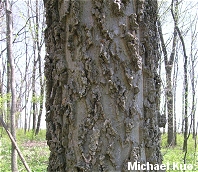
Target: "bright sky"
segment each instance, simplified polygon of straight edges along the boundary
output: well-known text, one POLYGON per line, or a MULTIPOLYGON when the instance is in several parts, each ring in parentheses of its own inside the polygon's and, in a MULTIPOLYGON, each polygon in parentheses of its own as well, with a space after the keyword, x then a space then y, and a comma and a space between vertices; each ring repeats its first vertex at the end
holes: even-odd
MULTIPOLYGON (((179 11, 180 14, 179 19, 179 25, 180 29, 184 36, 187 54, 187 55, 190 59, 191 51, 191 44, 192 36, 191 31, 187 32, 186 32, 189 28, 190 24, 192 26, 191 29, 197 33, 198 24, 194 22, 193 24, 192 20, 197 20, 198 2, 196 1, 190 1, 184 0, 182 4, 180 4, 179 11)), ((176 109, 177 121, 178 125, 180 123, 181 125, 182 115, 182 103, 183 83, 183 53, 181 50, 181 48, 179 48, 178 55, 178 74, 177 81, 176 102, 176 109)), ((170 37, 172 36, 173 30, 173 24, 170 12, 169 13, 167 12, 165 16, 166 17, 162 17, 163 19, 163 32, 165 35, 165 39, 167 43, 169 42, 167 50, 168 50, 170 55, 172 44, 171 40, 170 42, 170 37)), ((190 114, 191 110, 191 102, 192 98, 191 89, 191 79, 189 75, 188 79, 189 89, 189 107, 188 111, 190 114)), ((198 41, 196 36, 195 41, 193 45, 193 49, 192 53, 195 54, 198 48, 197 45, 198 41)), ((162 71, 162 79, 166 78, 165 77, 165 73, 164 66, 163 64, 162 71)), ((198 67, 196 65, 195 72, 196 75, 195 78, 197 81, 198 75, 197 76, 198 71, 198 67)), ((168 1, 166 0, 166 3, 167 7, 170 6, 171 2, 170 0, 168 1)), ((190 61, 189 64, 188 71, 190 76, 191 67, 190 66, 190 61)), ((181 43, 179 40, 179 47, 180 47, 181 47, 181 43)), ((164 98, 162 95, 162 102, 164 102, 164 98)), ((196 98, 197 100, 198 96, 196 93, 196 98)), ((163 11, 161 14, 165 14, 163 11)), ((195 108, 198 108, 197 104, 195 108)), ((164 1, 160 1, 160 3, 164 1)))

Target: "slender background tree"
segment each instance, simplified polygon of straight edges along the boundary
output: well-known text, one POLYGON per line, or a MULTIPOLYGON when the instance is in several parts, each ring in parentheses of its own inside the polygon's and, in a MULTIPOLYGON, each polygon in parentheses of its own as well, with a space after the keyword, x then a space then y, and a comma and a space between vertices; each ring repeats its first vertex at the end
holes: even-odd
MULTIPOLYGON (((13 33, 12 26, 13 22, 12 13, 12 8, 9 0, 7 0, 5 1, 6 13, 6 22, 7 28, 6 32, 7 44, 7 53, 8 63, 7 65, 10 71, 10 77, 8 80, 10 81, 11 95, 11 106, 10 115, 11 129, 11 133, 14 139, 16 140, 16 125, 15 121, 16 109, 16 94, 15 85, 15 68, 13 56, 13 51, 12 47, 13 43, 13 33)), ((11 162, 12 170, 13 172, 17 172, 18 171, 17 162, 17 151, 15 146, 12 142, 12 151, 11 162)))

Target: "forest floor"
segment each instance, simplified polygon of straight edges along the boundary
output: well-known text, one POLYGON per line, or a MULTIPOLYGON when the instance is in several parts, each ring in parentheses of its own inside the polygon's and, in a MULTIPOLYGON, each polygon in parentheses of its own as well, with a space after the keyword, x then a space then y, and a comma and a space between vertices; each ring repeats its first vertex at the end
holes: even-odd
POLYGON ((192 139, 192 136, 189 137, 188 142, 186 158, 186 167, 184 164, 184 158, 185 154, 183 151, 183 135, 181 134, 177 134, 177 145, 173 147, 167 147, 167 134, 163 134, 162 137, 161 147, 161 151, 163 156, 163 164, 170 164, 170 170, 165 170, 169 172, 176 171, 182 171, 180 170, 173 170, 173 164, 175 164, 175 168, 177 166, 181 166, 181 168, 185 168, 188 169, 187 166, 192 164, 193 168, 192 170, 185 170, 185 172, 198 172, 198 151, 196 147, 196 144, 197 140, 192 139))
MULTIPOLYGON (((47 168, 49 153, 50 153, 45 138, 45 130, 41 130, 39 134, 36 136, 30 131, 25 134, 23 130, 17 130, 17 142, 20 149, 31 170, 34 172, 45 172, 47 168)), ((0 131, 0 171, 3 172, 11 172, 11 160, 10 156, 11 152, 11 144, 9 139, 5 132, 1 128, 0 131)), ((18 168, 19 172, 26 172, 26 171, 21 161, 18 156, 18 168)))
MULTIPOLYGON (((45 137, 46 132, 45 130, 41 130, 39 134, 36 136, 30 131, 25 134, 23 130, 17 130, 17 142, 25 159, 33 172, 43 172, 47 171, 48 158, 50 153, 49 149, 46 142, 45 137)), ((173 147, 167 147, 166 140, 167 142, 167 134, 163 134, 162 136, 161 149, 163 157, 163 164, 165 164, 169 163, 170 165, 170 170, 165 170, 169 172, 176 171, 182 171, 180 170, 175 170, 171 169, 171 165, 174 163, 178 163, 178 165, 183 164, 184 156, 184 152, 182 151, 183 143, 183 136, 180 134, 177 135, 177 146, 173 147)), ((11 170, 11 160, 10 156, 11 152, 11 144, 9 139, 7 135, 4 130, 0 127, 0 171, 3 172, 10 172, 11 170)), ((189 137, 188 144, 188 150, 186 158, 186 164, 191 164, 195 167, 194 168, 193 170, 187 170, 184 172, 187 172, 198 171, 198 152, 195 148, 195 140, 192 139, 192 137, 189 137)), ((18 166, 19 172, 26 172, 26 171, 22 163, 18 157, 18 166)))

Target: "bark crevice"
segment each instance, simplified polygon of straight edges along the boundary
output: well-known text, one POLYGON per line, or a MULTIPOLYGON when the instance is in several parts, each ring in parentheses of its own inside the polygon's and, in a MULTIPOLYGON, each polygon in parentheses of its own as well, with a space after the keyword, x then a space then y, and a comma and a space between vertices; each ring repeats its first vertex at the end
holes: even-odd
POLYGON ((134 8, 134 1, 129 0, 125 1, 63 1, 55 5, 52 0, 45 3, 47 18, 53 17, 53 20, 47 19, 46 40, 47 53, 46 58, 45 73, 47 80, 47 99, 46 104, 47 112, 46 116, 47 126, 47 138, 49 147, 51 152, 49 160, 48 171, 127 171, 127 162, 133 162, 138 161, 142 163, 148 162, 153 163, 161 163, 160 146, 160 135, 158 123, 160 78, 157 74, 157 64, 158 58, 156 25, 156 1, 137 1, 134 8), (145 52, 144 46, 147 47, 145 52))

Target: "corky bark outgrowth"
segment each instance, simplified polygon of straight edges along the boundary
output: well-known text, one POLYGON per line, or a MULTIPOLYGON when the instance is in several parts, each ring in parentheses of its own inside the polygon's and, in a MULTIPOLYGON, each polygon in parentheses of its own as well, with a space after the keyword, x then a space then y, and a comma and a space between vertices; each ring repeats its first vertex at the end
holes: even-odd
POLYGON ((161 164, 162 158, 160 152, 160 133, 158 125, 159 103, 159 94, 160 80, 157 74, 158 52, 158 43, 156 27, 156 18, 157 2, 148 0, 144 1, 140 0, 124 0, 120 1, 108 0, 79 0, 69 1, 45 0, 46 18, 47 27, 45 33, 45 38, 47 54, 45 58, 45 72, 47 88, 46 106, 47 138, 50 152, 48 171, 119 171, 127 171, 127 162, 131 162, 138 161, 143 163, 147 162, 161 164))

